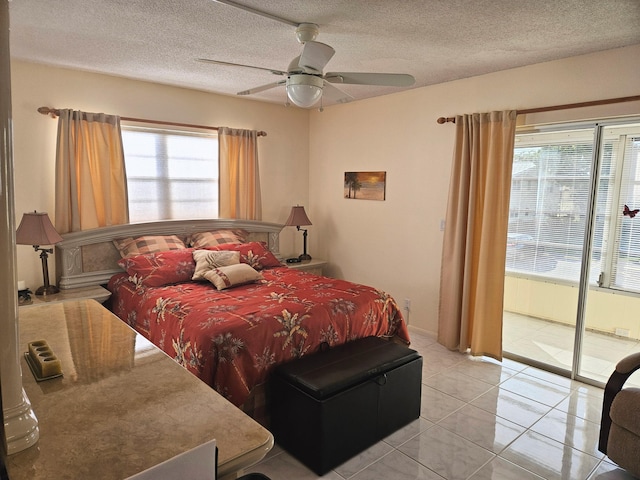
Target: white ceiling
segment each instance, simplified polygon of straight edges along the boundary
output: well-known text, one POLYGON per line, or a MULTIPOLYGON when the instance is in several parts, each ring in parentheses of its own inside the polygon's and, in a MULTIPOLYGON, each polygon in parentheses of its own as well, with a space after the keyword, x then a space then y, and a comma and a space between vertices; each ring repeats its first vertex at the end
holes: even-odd
MULTIPOLYGON (((318 41, 331 45, 337 51, 324 71, 409 73, 417 79, 414 88, 536 63, 640 43, 640 0, 240 0, 236 2, 299 23, 308 22, 320 25, 318 41)), ((290 61, 301 52, 293 26, 210 0, 14 0, 10 2, 11 48, 12 57, 20 60, 138 79, 229 95, 282 79, 266 71, 200 63, 194 59, 201 57, 286 71, 290 61)), ((401 88, 341 85, 341 89, 359 99, 396 92, 401 88)), ((261 101, 284 103, 286 95, 283 86, 249 97, 261 101)))

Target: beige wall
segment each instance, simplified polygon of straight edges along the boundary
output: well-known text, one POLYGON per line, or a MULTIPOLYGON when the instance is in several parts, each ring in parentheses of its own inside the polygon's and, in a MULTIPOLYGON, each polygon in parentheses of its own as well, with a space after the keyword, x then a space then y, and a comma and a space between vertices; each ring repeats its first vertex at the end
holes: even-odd
MULTIPOLYGON (((16 212, 18 222, 23 212, 35 209, 53 213, 53 168, 57 122, 35 112, 42 105, 172 121, 267 130, 268 137, 259 139, 265 221, 285 222, 292 204, 304 204, 313 224, 309 229, 309 254, 329 260, 328 274, 381 288, 394 296, 402 307, 405 297, 411 300, 410 324, 436 332, 442 234, 440 227, 446 207, 454 129, 453 124, 437 125, 438 116, 516 108, 527 108, 640 94, 640 45, 519 68, 327 108, 322 113, 131 80, 16 62, 12 63, 16 212), (386 170, 387 186, 385 202, 343 199, 343 176, 345 171, 386 170)), ((41 283, 39 259, 30 247, 18 245, 18 276, 34 289, 41 283)), ((301 234, 290 228, 283 230, 281 251, 285 254, 301 252, 301 234)), ((606 107, 597 114, 640 113, 638 107, 606 107)))
MULTIPOLYGON (((110 113, 125 116, 205 125, 264 130, 269 134, 259 139, 259 153, 263 200, 263 220, 284 224, 294 203, 308 205, 308 111, 231 97, 102 75, 48 67, 21 62, 12 62, 12 100, 13 106, 16 221, 18 225, 25 211, 47 211, 53 220, 54 216, 54 170, 57 121, 37 113, 37 107, 44 106, 110 113)), ((42 275, 39 257, 30 246, 17 246, 18 278, 22 280, 33 290, 42 284, 42 275)), ((302 249, 302 239, 293 228, 286 228, 281 235, 281 253, 286 254, 302 249)), ((50 272, 54 276, 54 259, 50 256, 50 272)))
MULTIPOLYGON (((443 234, 439 226, 445 214, 455 126, 451 124, 439 125, 435 120, 441 116, 506 109, 521 109, 635 95, 640 94, 640 45, 636 46, 519 68, 325 109, 323 113, 311 111, 310 144, 310 217, 314 224, 309 233, 311 254, 330 260, 330 274, 375 286, 391 293, 402 306, 406 297, 411 299, 410 324, 426 330, 437 331, 437 321, 441 246, 443 234), (387 199, 383 202, 343 199, 343 176, 345 171, 364 171, 382 170, 387 172, 387 199)), ((619 112, 640 114, 637 104, 632 110, 627 106, 606 107, 598 112, 601 116, 619 112)))

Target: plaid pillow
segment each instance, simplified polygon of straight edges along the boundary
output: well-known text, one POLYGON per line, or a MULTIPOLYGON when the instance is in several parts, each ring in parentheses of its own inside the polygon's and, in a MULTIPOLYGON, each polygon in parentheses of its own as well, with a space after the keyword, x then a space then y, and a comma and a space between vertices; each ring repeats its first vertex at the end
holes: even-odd
POLYGON ((143 236, 135 238, 130 237, 122 239, 117 239, 112 241, 124 259, 131 256, 170 250, 179 250, 187 248, 182 240, 173 234, 168 236, 143 236))
POLYGON ((189 244, 193 247, 197 248, 201 248, 226 244, 234 244, 245 243, 248 234, 249 233, 243 230, 214 230, 216 231, 201 232, 193 234, 189 240, 189 244))
POLYGON ((128 257, 120 259, 117 263, 128 273, 130 281, 139 284, 150 287, 160 287, 165 285, 186 282, 191 280, 195 270, 195 262, 193 258, 193 253, 191 249, 182 249, 178 250, 171 250, 128 257))

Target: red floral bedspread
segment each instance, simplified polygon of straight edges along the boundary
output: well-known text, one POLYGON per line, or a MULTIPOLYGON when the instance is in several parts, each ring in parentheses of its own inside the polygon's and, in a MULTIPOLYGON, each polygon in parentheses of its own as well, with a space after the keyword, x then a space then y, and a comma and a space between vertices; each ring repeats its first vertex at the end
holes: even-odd
POLYGON ((108 287, 113 295, 113 312, 190 371, 238 406, 244 403, 253 387, 263 384, 275 365, 315 352, 325 342, 331 346, 367 336, 397 337, 408 344, 409 336, 402 314, 393 298, 373 288, 341 280, 318 276, 283 267, 262 270, 265 281, 218 291, 208 282, 189 282, 159 287, 146 287, 129 282, 126 273, 113 276, 108 287))

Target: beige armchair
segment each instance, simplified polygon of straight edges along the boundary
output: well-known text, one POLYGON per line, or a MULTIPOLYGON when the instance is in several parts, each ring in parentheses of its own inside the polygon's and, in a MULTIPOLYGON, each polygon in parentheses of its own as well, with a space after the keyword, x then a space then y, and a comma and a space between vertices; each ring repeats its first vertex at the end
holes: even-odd
POLYGON ((624 384, 631 374, 640 368, 640 352, 625 357, 618 363, 605 388, 599 443, 599 450, 620 466, 635 476, 640 478, 640 388, 623 388, 624 384))

